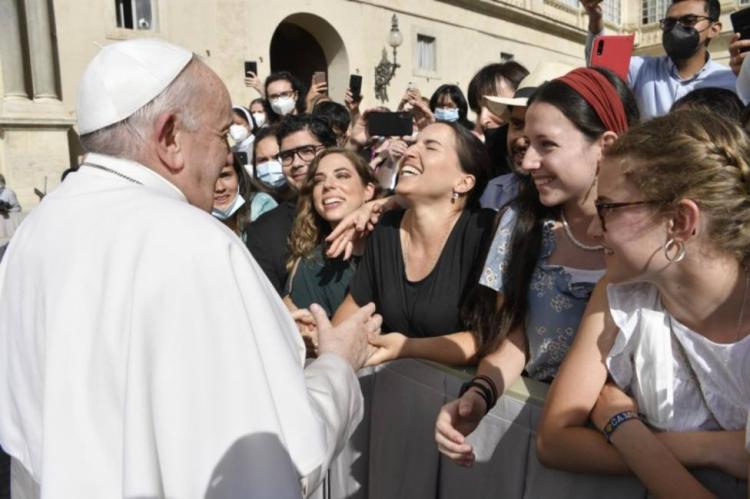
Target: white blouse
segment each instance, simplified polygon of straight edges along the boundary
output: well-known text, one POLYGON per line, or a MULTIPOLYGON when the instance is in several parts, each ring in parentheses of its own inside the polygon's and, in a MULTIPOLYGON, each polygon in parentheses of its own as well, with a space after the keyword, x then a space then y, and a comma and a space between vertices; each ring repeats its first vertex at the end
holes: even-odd
POLYGON ((709 430, 741 430, 745 425, 750 403, 750 335, 733 344, 718 344, 691 330, 670 317, 662 305, 657 288, 648 282, 631 284, 609 285, 607 289, 611 314, 619 332, 606 361, 609 372, 615 383, 634 397, 647 422, 657 429, 673 431, 709 430))

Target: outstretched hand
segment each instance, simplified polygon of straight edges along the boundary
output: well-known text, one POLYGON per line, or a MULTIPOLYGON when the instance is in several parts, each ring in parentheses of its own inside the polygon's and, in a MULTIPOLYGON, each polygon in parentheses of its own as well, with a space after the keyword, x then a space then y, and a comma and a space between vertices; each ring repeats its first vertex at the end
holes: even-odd
POLYGON ((336 326, 332 326, 323 308, 315 303, 309 307, 317 325, 319 344, 318 351, 321 355, 327 353, 334 353, 347 360, 355 371, 363 367, 368 357, 368 336, 379 334, 382 321, 382 317, 375 313, 375 306, 372 302, 359 309, 344 321, 336 326))
POLYGON ((408 340, 406 336, 400 333, 395 332, 382 335, 371 335, 368 340, 371 346, 375 347, 366 362, 367 367, 378 365, 388 361, 397 359, 401 357, 404 350, 405 345, 408 340))
POLYGON ((344 260, 348 260, 353 253, 354 245, 368 235, 374 228, 384 211, 385 199, 369 201, 353 212, 346 216, 326 238, 326 242, 330 244, 325 254, 330 258, 336 258, 343 255, 344 260))
POLYGON ((465 437, 476 429, 485 413, 486 403, 478 393, 472 387, 463 396, 444 405, 438 415, 435 430, 435 439, 439 451, 457 464, 468 467, 473 465, 475 458, 472 446, 466 442, 465 437))

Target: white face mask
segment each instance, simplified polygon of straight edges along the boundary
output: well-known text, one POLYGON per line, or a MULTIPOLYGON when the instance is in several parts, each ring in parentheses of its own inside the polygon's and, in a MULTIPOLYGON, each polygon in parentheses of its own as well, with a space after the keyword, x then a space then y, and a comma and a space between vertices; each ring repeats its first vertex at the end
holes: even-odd
POLYGON ((228 219, 233 215, 245 204, 245 199, 240 195, 239 186, 234 200, 225 210, 223 210, 216 208, 212 208, 212 215, 222 221, 226 221, 228 219))
POLYGON ((255 112, 257 113, 252 113, 253 118, 257 127, 259 128, 263 126, 264 125, 266 121, 266 117, 265 113, 261 112, 255 112))
POLYGON ((229 133, 235 143, 240 143, 248 137, 250 133, 247 127, 240 125, 236 124, 232 124, 229 129, 229 133))
POLYGON ((284 116, 288 114, 295 108, 296 100, 292 97, 279 97, 279 98, 270 100, 270 104, 273 111, 279 115, 284 116))
POLYGON ((258 180, 271 187, 278 188, 286 183, 286 179, 283 173, 283 169, 281 163, 277 160, 272 159, 256 165, 256 171, 258 180))

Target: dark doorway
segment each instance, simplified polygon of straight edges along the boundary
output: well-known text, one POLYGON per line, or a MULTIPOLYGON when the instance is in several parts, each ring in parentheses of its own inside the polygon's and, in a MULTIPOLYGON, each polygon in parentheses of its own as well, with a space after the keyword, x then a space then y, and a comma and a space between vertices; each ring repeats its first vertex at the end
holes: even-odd
POLYGON ((322 48, 315 38, 306 30, 294 24, 287 22, 282 22, 277 28, 272 36, 270 51, 271 72, 286 70, 298 77, 307 89, 311 82, 312 76, 315 71, 327 71, 328 65, 322 48))

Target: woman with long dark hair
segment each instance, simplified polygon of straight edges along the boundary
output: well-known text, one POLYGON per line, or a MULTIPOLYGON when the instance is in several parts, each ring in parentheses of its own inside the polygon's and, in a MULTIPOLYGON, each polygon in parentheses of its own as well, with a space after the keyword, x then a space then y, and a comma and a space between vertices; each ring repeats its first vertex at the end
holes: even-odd
POLYGON ((429 103, 429 107, 433 114, 436 121, 456 122, 471 130, 474 128, 474 123, 468 120, 467 116, 468 110, 468 103, 460 88, 456 85, 448 84, 443 84, 434 91, 429 103))
POLYGON ((377 349, 368 361, 370 365, 401 357, 418 357, 450 364, 466 364, 472 362, 478 349, 475 338, 463 322, 458 310, 476 283, 483 243, 489 243, 494 211, 480 209, 478 202, 487 180, 489 160, 482 144, 471 132, 461 125, 443 122, 431 124, 419 133, 416 143, 409 147, 400 162, 395 192, 408 202, 408 208, 391 211, 384 215, 368 238, 363 258, 351 283, 350 292, 335 314, 333 322, 338 323, 346 319, 363 303, 374 302, 383 319, 383 335, 370 341, 377 349))
POLYGON ((465 385, 460 398, 444 406, 438 418, 436 437, 440 451, 460 464, 472 464, 474 457, 471 446, 464 442, 464 435, 472 431, 506 388, 525 371, 532 378, 542 381, 552 380, 570 345, 593 287, 604 272, 604 260, 601 245, 587 234, 587 228, 595 216, 596 180, 599 162, 604 150, 639 117, 636 102, 626 83, 607 70, 580 68, 541 86, 530 100, 526 118, 526 130, 530 143, 522 165, 529 174, 522 178, 519 196, 502 214, 475 297, 464 311, 478 338, 482 358, 475 378, 465 385))
POLYGON ((248 225, 262 214, 276 207, 277 203, 271 195, 265 192, 265 188, 250 177, 235 155, 232 155, 233 162, 223 167, 215 184, 214 199, 212 214, 231 229, 246 242, 248 225))

